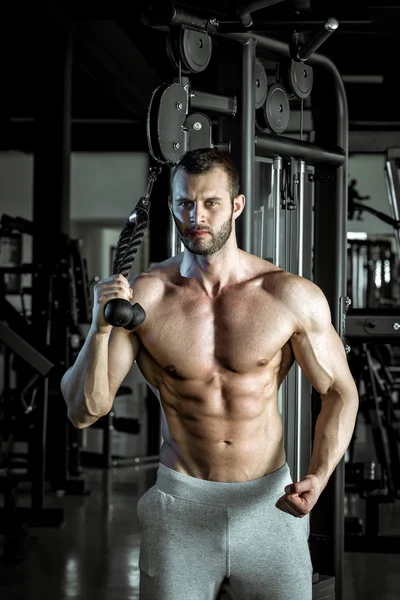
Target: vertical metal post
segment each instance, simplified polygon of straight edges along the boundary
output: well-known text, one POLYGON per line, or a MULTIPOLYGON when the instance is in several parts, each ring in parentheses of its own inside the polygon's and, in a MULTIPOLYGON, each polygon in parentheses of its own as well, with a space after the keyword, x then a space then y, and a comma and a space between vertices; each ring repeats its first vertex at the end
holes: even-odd
MULTIPOLYGON (((179 236, 174 220, 170 213, 169 230, 169 248, 170 256, 172 257, 182 252, 182 243, 179 236)), ((173 168, 169 168, 168 170, 169 182, 172 194, 172 180, 173 168)))
MULTIPOLYGON (((149 262, 150 266, 175 255, 174 248, 178 236, 176 232, 175 224, 169 210, 168 203, 168 197, 171 192, 171 182, 173 169, 166 166, 164 166, 153 186, 151 197, 156 200, 152 201, 150 212, 149 229, 150 240, 149 249, 149 262)), ((154 456, 159 455, 163 442, 162 429, 162 418, 160 402, 152 390, 148 389, 148 391, 145 403, 147 412, 147 456, 154 456)))
MULTIPOLYGON (((296 363, 296 393, 295 406, 294 429, 295 440, 294 441, 294 454, 293 475, 294 481, 299 481, 303 475, 302 470, 302 454, 303 442, 302 435, 303 413, 302 408, 303 388, 302 384, 304 375, 298 363, 296 363)), ((297 269, 297 274, 303 277, 303 257, 304 251, 303 247, 304 241, 304 217, 305 185, 304 176, 305 178, 305 162, 299 159, 297 173, 298 180, 297 187, 297 222, 298 226, 297 245, 297 254, 298 258, 297 269)))
MULTIPOLYGON (((33 221, 34 225, 32 251, 33 264, 39 269, 32 280, 32 323, 40 340, 53 345, 56 363, 67 368, 69 348, 68 323, 57 317, 53 319, 54 299, 52 295, 56 285, 55 268, 57 257, 62 256, 64 239, 69 234, 70 216, 70 132, 73 44, 72 34, 63 30, 51 29, 46 21, 38 33, 37 84, 35 91, 35 134, 33 197, 33 221)), ((60 370, 55 370, 39 388, 37 404, 41 411, 40 420, 45 424, 42 439, 37 439, 35 463, 37 467, 37 474, 32 484, 33 504, 36 510, 42 508, 44 493, 44 473, 54 489, 64 489, 68 468, 68 430, 70 425, 67 418, 66 405, 54 396, 60 390, 60 370), (52 393, 52 402, 47 401, 52 393)))
POLYGON ((299 160, 298 163, 298 202, 297 206, 298 214, 298 256, 297 275, 303 276, 304 268, 303 270, 304 256, 304 218, 305 186, 305 160, 299 160))
POLYGON ((253 205, 254 183, 255 157, 255 76, 256 42, 252 39, 248 39, 242 45, 242 64, 240 102, 240 125, 241 129, 240 150, 241 157, 240 162, 241 189, 246 198, 246 206, 241 216, 239 242, 241 248, 247 252, 252 252, 253 236, 253 205))
MULTIPOLYGON (((314 281, 323 291, 329 303, 334 327, 340 334, 342 315, 340 310, 347 292, 347 223, 348 185, 347 174, 348 152, 348 112, 346 96, 343 83, 337 76, 337 71, 333 65, 325 62, 322 69, 316 69, 315 81, 319 83, 315 88, 314 96, 316 104, 319 108, 316 120, 316 143, 333 143, 344 149, 346 159, 343 165, 334 170, 322 172, 316 169, 315 218, 314 273, 314 281)), ((344 540, 344 505, 345 471, 344 458, 337 466, 313 512, 313 517, 318 525, 317 531, 332 538, 334 544, 320 554, 321 572, 334 573, 336 580, 336 600, 343 600, 344 540), (327 522, 326 514, 333 514, 332 523, 327 522)), ((321 400, 314 392, 312 405, 314 426, 320 410, 321 400)))
POLYGON ((181 253, 182 251, 182 243, 177 231, 175 224, 171 215, 171 240, 170 245, 171 257, 181 253))
POLYGON ((151 194, 152 202, 150 210, 149 229, 149 263, 152 264, 163 261, 170 256, 170 237, 175 227, 171 217, 168 205, 168 198, 170 191, 172 169, 165 166, 161 171, 154 184, 151 194), (169 226, 170 219, 172 224, 169 226))
MULTIPOLYGON (((271 188, 272 192, 274 211, 274 239, 273 262, 277 267, 285 268, 283 261, 287 257, 282 257, 281 248, 281 210, 281 194, 282 168, 283 162, 281 157, 277 157, 273 159, 272 176, 271 188)), ((284 440, 286 446, 289 436, 288 411, 289 402, 288 401, 288 382, 286 379, 278 392, 278 404, 283 424, 284 440)))
POLYGON ((281 253, 280 249, 281 239, 280 233, 281 221, 281 188, 282 166, 282 159, 278 157, 273 160, 273 170, 272 172, 273 176, 272 187, 273 191, 274 213, 275 229, 274 252, 274 262, 278 267, 282 267, 281 262, 281 253))
MULTIPOLYGON (((400 196, 400 185, 397 168, 394 159, 387 159, 385 165, 385 169, 386 175, 385 180, 387 188, 389 202, 394 219, 399 220, 400 218, 399 208, 400 196)), ((400 229, 394 230, 396 247, 398 255, 400 255, 400 229)))

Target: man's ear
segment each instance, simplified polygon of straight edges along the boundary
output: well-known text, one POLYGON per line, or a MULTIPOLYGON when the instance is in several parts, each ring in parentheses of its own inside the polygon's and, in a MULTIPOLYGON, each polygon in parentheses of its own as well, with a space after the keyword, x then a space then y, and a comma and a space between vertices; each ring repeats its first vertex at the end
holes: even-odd
POLYGON ((246 203, 246 199, 244 195, 243 194, 239 194, 234 200, 234 209, 233 213, 234 219, 237 219, 243 211, 246 203))

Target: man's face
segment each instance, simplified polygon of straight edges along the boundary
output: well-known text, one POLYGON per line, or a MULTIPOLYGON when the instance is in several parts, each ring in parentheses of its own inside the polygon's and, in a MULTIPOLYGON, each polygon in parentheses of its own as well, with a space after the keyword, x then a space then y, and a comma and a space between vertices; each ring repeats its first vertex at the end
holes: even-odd
POLYGON ((229 191, 228 178, 225 172, 218 167, 209 172, 199 175, 189 174, 181 170, 176 173, 173 184, 172 197, 169 201, 175 223, 181 240, 186 249, 197 255, 210 255, 219 251, 226 243, 232 231, 232 221, 233 209, 229 191))

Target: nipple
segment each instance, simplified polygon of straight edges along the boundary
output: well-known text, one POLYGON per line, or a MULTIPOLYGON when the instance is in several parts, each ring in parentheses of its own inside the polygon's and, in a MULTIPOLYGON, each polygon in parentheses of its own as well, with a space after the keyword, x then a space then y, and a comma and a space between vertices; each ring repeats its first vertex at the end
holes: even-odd
POLYGON ((177 372, 177 370, 175 366, 173 365, 168 365, 165 367, 165 371, 172 377, 176 379, 182 379, 183 381, 183 377, 181 377, 177 372))

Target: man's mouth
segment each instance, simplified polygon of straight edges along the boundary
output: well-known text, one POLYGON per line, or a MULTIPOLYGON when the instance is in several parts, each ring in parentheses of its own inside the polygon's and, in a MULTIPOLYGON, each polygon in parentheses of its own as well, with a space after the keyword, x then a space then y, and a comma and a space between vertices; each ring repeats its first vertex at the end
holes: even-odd
POLYGON ((190 231, 189 230, 188 235, 195 236, 200 236, 208 233, 208 231, 204 230, 197 230, 195 231, 190 231))

